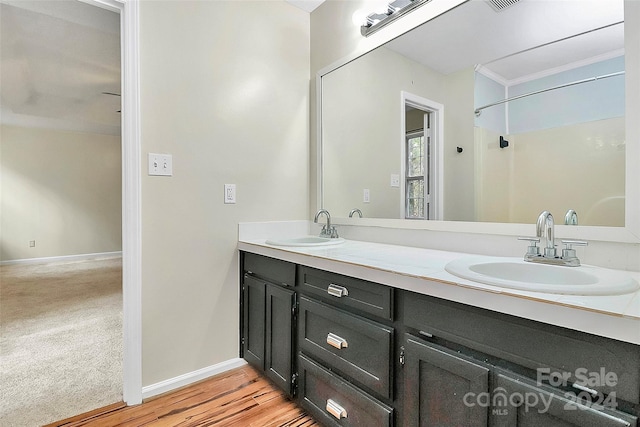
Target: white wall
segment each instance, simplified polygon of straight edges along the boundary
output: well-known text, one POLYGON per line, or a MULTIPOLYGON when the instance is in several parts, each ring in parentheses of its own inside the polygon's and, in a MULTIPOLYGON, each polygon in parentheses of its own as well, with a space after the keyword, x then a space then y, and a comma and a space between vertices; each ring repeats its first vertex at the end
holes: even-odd
POLYGON ((360 208, 364 216, 372 218, 400 218, 402 202, 400 188, 390 186, 390 174, 400 174, 403 161, 401 154, 403 140, 401 130, 402 90, 442 104, 445 103, 445 77, 439 73, 385 48, 380 48, 327 75, 323 82, 323 119, 325 207, 335 216, 346 217, 351 209, 360 208), (370 190, 371 203, 363 203, 363 192, 365 188, 370 190))
POLYGON ((173 154, 173 177, 142 177, 142 315, 143 385, 149 385, 236 357, 239 353, 237 224, 241 221, 261 221, 308 218, 309 14, 281 1, 143 1, 140 7, 142 146, 144 172, 147 152, 173 154), (226 182, 237 184, 237 204, 223 205, 223 186, 226 182))
POLYGON ((476 164, 477 220, 495 222, 532 223, 540 211, 549 210, 560 224, 569 209, 577 210, 580 225, 622 227, 625 223, 625 118, 615 118, 504 136, 509 142, 509 147, 502 149, 498 147, 499 134, 483 128, 476 128, 476 164), (551 191, 541 177, 562 186, 563 192, 551 191), (574 196, 568 199, 564 197, 568 192, 574 196))
POLYGON ((469 114, 473 107, 474 71, 470 69, 446 76, 388 49, 381 47, 347 64, 323 77, 323 151, 324 207, 337 217, 346 217, 351 208, 359 208, 367 218, 401 218, 402 201, 400 188, 390 186, 390 174, 401 174, 403 137, 401 131, 402 91, 430 100, 444 106, 444 141, 439 141, 445 162, 444 175, 445 196, 444 205, 444 220, 472 220, 474 209, 473 174, 473 115, 469 114), (370 203, 363 203, 363 189, 370 189, 370 203), (455 150, 457 146, 465 147, 462 155, 455 150))
POLYGON ((1 247, 0 260, 4 261, 119 251, 122 247, 121 230, 121 147, 119 136, 8 126, 0 127, 1 177, 2 186, 1 201, 1 247), (28 245, 33 239, 36 243, 34 248, 28 245))
POLYGON ((475 154, 473 125, 474 121, 473 108, 473 97, 474 71, 470 68, 446 76, 445 128, 443 154, 444 160, 443 219, 450 221, 472 221, 474 217, 475 206, 474 193, 474 158, 475 154), (463 148, 463 152, 458 154, 457 147, 463 148))

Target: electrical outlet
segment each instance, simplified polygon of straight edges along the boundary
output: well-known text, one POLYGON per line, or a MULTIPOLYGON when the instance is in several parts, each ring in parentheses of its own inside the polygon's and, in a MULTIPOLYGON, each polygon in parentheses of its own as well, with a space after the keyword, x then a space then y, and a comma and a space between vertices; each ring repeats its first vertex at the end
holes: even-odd
POLYGON ((151 176, 172 176, 172 155, 168 154, 164 154, 148 153, 148 174, 151 176))
POLYGON ((235 204, 236 202, 236 185, 234 184, 224 184, 224 203, 227 204, 235 204))
POLYGON ((32 247, 30 248, 36 247, 36 241, 34 240, 30 240, 29 243, 29 247, 32 247))
POLYGON ((363 202, 366 203, 370 203, 370 190, 368 189, 364 189, 363 192, 363 202))

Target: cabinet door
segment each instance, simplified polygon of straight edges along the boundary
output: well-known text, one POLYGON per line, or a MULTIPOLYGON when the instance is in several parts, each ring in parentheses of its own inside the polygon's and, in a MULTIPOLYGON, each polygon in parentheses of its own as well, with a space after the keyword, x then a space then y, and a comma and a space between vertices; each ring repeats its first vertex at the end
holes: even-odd
POLYGON ((497 370, 495 374, 495 387, 492 398, 492 427, 535 427, 539 426, 552 427, 624 427, 637 426, 637 417, 593 404, 588 405, 576 403, 569 398, 575 394, 536 384, 533 380, 502 370, 497 370))
POLYGON ((291 290, 268 283, 266 283, 266 335, 265 374, 276 384, 291 396, 294 390, 292 385, 293 363, 293 309, 295 302, 295 293, 291 290))
POLYGON ((243 341, 243 354, 244 358, 247 362, 261 371, 265 369, 265 282, 258 280, 245 273, 243 288, 243 341))
POLYGON ((488 407, 473 403, 478 395, 488 395, 489 368, 480 362, 431 343, 406 335, 405 342, 404 391, 405 402, 404 413, 405 425, 410 426, 464 427, 488 426, 488 407))

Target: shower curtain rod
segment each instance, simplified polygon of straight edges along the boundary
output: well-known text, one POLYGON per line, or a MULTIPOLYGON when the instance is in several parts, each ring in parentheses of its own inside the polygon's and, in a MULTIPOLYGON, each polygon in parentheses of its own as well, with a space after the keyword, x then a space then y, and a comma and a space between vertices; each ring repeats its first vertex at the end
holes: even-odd
POLYGON ((624 70, 620 72, 617 72, 599 76, 597 76, 568 83, 541 90, 535 91, 512 97, 499 101, 489 104, 483 106, 475 109, 475 115, 480 116, 482 110, 490 107, 533 95, 542 93, 566 87, 608 78, 626 74, 624 70))

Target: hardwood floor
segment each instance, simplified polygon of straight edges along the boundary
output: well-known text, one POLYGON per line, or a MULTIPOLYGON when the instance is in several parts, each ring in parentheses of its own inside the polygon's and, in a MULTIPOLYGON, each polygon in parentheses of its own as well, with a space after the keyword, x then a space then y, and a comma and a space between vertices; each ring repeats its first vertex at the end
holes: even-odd
POLYGON ((259 427, 274 426, 303 427, 320 426, 313 419, 294 403, 286 399, 283 393, 261 376, 251 367, 245 366, 164 395, 153 398, 140 405, 128 407, 123 404, 117 404, 51 424, 44 427, 75 427, 82 426, 103 427, 126 426, 130 427, 147 426, 179 426, 184 427, 207 426, 228 426, 259 427))

